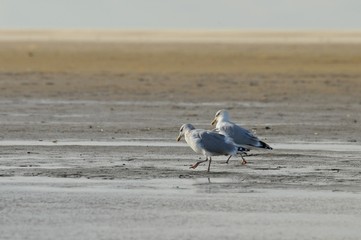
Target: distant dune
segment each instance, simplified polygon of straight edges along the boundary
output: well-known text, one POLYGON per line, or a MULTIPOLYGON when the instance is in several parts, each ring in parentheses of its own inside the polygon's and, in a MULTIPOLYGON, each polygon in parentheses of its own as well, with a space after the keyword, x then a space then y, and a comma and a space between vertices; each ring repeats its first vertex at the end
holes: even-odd
POLYGON ((107 30, 0 30, 0 41, 80 41, 103 42, 211 42, 234 43, 361 43, 361 31, 259 31, 251 30, 245 31, 229 30, 217 31, 173 30, 107 30))
POLYGON ((275 32, 253 31, 246 32, 226 31, 87 31, 64 30, 34 31, 3 30, 0 34, 0 87, 3 98, 21 95, 46 98, 54 96, 76 98, 84 95, 88 99, 98 98, 103 99, 136 99, 140 100, 169 99, 185 99, 211 101, 216 91, 219 99, 276 101, 285 100, 290 101, 310 99, 314 101, 338 101, 354 102, 354 99, 360 99, 361 85, 361 32, 275 32))

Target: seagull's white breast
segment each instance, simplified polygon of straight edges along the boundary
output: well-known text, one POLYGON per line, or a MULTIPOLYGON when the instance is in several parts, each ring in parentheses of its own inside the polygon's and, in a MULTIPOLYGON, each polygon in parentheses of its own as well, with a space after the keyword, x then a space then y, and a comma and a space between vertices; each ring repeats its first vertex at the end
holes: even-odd
POLYGON ((201 146, 201 139, 200 139, 198 134, 197 133, 192 131, 189 131, 185 133, 185 139, 187 143, 195 152, 200 154, 204 154, 204 151, 201 146))

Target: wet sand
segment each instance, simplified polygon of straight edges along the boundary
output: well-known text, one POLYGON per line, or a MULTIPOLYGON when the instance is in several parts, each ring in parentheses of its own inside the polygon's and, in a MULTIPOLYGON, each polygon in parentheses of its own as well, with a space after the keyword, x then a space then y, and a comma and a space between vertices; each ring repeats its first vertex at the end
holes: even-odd
POLYGON ((341 239, 358 239, 361 233, 361 167, 360 163, 361 81, 361 44, 358 33, 234 33, 160 33, 152 35, 145 33, 104 32, 60 33, 54 37, 54 32, 27 33, 10 31, 2 34, 0 40, 0 150, 0 234, 3 239, 191 239, 341 239), (188 168, 200 157, 184 144, 175 141, 180 125, 189 121, 198 127, 210 129, 210 123, 216 110, 227 107, 235 121, 256 132, 259 137, 274 147, 274 151, 252 151, 245 166, 236 158, 225 164, 225 157, 216 157, 209 174, 205 166, 201 165, 195 171, 188 168))

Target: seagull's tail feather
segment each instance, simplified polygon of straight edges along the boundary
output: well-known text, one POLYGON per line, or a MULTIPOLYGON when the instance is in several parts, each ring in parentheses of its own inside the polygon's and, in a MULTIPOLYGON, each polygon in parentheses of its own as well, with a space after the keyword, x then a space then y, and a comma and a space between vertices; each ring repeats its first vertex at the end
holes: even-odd
POLYGON ((268 149, 271 150, 274 149, 266 143, 262 141, 260 141, 261 147, 262 148, 268 149))

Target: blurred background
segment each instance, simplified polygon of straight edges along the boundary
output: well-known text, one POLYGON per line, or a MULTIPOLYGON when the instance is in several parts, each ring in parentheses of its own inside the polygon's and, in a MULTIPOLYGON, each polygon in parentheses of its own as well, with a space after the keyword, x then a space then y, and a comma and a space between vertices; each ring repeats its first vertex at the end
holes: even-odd
POLYGON ((68 98, 135 100, 157 100, 214 101, 212 94, 217 91, 218 101, 301 101, 314 97, 314 101, 329 101, 337 96, 337 101, 350 101, 359 95, 354 89, 359 87, 361 55, 361 34, 358 30, 361 26, 361 2, 350 0, 317 0, 293 1, 279 0, 270 2, 266 0, 248 1, 210 1, 206 0, 186 1, 146 0, 124 1, 108 0, 104 1, 84 0, 67 1, 45 0, 0 0, 0 71, 3 97, 68 98))

